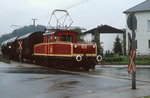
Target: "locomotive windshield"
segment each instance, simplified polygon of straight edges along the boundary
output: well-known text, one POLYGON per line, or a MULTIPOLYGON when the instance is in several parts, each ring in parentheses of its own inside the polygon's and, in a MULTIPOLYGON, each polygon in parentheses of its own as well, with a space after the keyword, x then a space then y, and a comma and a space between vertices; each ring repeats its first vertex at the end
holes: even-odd
POLYGON ((61 41, 64 41, 73 42, 73 36, 71 35, 61 35, 61 41))
POLYGON ((48 36, 48 42, 52 42, 52 36, 48 36))
POLYGON ((54 41, 59 41, 59 36, 55 36, 54 39, 54 41))
POLYGON ((60 31, 62 30, 55 32, 44 32, 46 33, 42 35, 44 35, 43 38, 45 43, 58 41, 71 42, 76 43, 77 41, 77 39, 78 33, 66 30, 67 31, 60 31))

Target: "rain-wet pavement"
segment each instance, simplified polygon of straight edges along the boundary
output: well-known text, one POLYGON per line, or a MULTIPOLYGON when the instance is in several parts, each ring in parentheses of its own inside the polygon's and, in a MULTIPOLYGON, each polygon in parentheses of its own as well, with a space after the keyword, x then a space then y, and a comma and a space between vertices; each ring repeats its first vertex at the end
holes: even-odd
POLYGON ((42 67, 30 64, 19 64, 14 62, 10 64, 7 64, 0 62, 0 98, 120 98, 118 97, 127 98, 139 98, 143 96, 149 96, 150 94, 150 85, 149 87, 150 81, 150 69, 138 69, 137 72, 137 90, 132 90, 131 87, 131 75, 127 73, 127 69, 123 68, 110 68, 96 67, 96 70, 88 72, 80 71, 57 70, 52 68, 42 67))

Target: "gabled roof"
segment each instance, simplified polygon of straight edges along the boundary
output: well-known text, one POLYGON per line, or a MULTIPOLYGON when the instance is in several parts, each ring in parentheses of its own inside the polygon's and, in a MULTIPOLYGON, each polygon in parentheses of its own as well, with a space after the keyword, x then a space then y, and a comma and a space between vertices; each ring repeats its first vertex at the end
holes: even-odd
POLYGON ((119 29, 106 25, 100 25, 102 26, 98 26, 97 28, 94 28, 85 32, 84 31, 84 35, 86 33, 95 33, 97 31, 100 33, 125 33, 125 32, 119 29))
POLYGON ((147 0, 143 2, 125 11, 122 13, 126 13, 137 12, 150 11, 150 0, 147 0))

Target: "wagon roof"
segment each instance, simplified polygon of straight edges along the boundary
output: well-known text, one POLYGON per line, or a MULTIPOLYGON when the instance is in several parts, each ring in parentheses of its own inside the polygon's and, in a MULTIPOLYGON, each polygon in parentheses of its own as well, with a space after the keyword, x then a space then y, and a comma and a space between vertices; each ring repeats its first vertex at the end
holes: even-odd
POLYGON ((30 36, 32 33, 29 33, 25 35, 19 37, 18 40, 24 39, 30 36))
POLYGON ((14 37, 3 42, 2 45, 7 45, 9 43, 15 42, 16 40, 19 36, 15 36, 17 37, 14 37))
POLYGON ((17 40, 20 40, 28 38, 33 34, 39 33, 44 31, 39 31, 37 32, 32 32, 19 37, 17 40))

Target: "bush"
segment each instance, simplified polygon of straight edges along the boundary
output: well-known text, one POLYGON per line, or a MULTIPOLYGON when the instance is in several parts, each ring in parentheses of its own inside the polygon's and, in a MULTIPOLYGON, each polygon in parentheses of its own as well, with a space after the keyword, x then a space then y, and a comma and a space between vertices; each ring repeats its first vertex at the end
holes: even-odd
POLYGON ((103 61, 106 62, 120 62, 124 60, 125 58, 123 56, 117 55, 112 55, 112 53, 109 57, 108 55, 104 57, 103 56, 103 61))
POLYGON ((112 56, 114 55, 112 51, 111 53, 108 49, 105 53, 105 57, 114 57, 112 56))

